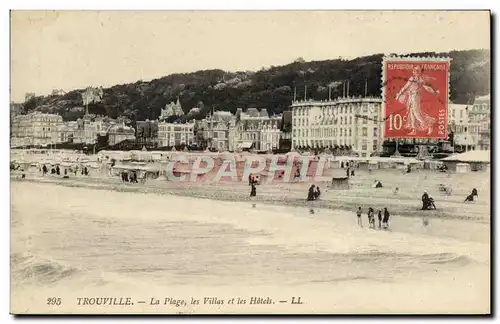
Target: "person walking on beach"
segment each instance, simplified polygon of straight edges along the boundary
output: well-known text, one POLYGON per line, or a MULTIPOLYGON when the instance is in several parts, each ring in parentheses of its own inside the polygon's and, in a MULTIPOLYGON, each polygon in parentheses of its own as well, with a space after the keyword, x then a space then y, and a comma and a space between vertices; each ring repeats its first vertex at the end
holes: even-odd
POLYGON ((251 183, 251 188, 250 197, 256 197, 256 187, 254 183, 251 183))
POLYGON ((378 228, 380 229, 382 226, 382 212, 379 208, 378 213, 378 228))
MULTIPOLYGON (((252 181, 251 185, 250 200, 253 200, 256 195, 256 187, 254 183, 252 181)), ((254 204, 253 202, 252 207, 255 208, 255 203, 254 204)))
POLYGON ((368 216, 369 228, 375 228, 374 213, 374 211, 372 207, 369 207, 367 214, 368 216))
POLYGON ((383 226, 383 228, 387 229, 389 227, 388 223, 390 216, 390 214, 388 210, 386 209, 388 208, 384 208, 383 226))
POLYGON ((362 218, 361 220, 362 211, 361 207, 359 207, 356 213, 357 217, 357 223, 361 228, 362 226, 362 218))
POLYGON ((307 201, 313 201, 315 196, 315 185, 311 185, 308 192, 307 201))
POLYGON ((316 186, 316 191, 314 195, 314 200, 318 200, 321 194, 321 192, 319 186, 316 186))

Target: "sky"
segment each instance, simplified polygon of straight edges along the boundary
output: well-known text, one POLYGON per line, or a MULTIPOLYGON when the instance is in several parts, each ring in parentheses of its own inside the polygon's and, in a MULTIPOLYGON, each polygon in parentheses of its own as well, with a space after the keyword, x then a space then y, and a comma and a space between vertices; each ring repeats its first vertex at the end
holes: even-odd
POLYGON ((356 57, 379 53, 407 53, 429 51, 443 52, 453 50, 490 49, 490 20, 488 11, 442 11, 438 12, 322 11, 11 11, 11 101, 22 102, 27 92, 44 95, 57 88, 67 91, 93 86, 109 86, 142 80, 146 81, 173 73, 182 73, 208 69, 222 69, 228 71, 255 70, 273 65, 287 64, 302 56, 306 61, 356 57))

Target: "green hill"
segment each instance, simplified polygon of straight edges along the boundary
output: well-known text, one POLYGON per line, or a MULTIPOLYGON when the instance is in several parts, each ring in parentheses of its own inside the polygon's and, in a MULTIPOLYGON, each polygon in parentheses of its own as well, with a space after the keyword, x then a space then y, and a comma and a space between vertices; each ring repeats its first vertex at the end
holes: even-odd
MULTIPOLYGON (((294 62, 284 66, 273 66, 254 72, 249 71, 231 72, 219 70, 207 70, 190 73, 181 73, 173 74, 147 82, 139 81, 130 84, 116 85, 105 89, 102 102, 88 105, 90 113, 105 115, 114 118, 121 116, 136 120, 154 119, 158 117, 161 109, 169 102, 174 101, 179 97, 183 108, 186 113, 193 107, 202 107, 201 113, 188 118, 201 118, 212 108, 234 112, 237 108, 264 107, 271 113, 279 113, 290 106, 294 93, 294 86, 297 90, 297 98, 304 98, 304 85, 307 84, 307 97, 319 100, 328 99, 328 85, 332 84, 332 98, 342 95, 342 80, 350 79, 350 94, 356 96, 365 94, 365 80, 367 80, 367 95, 380 96, 382 53, 349 60, 342 59, 306 62, 302 59, 298 59, 294 62)), ((490 90, 490 50, 468 50, 445 53, 414 53, 406 56, 422 56, 426 55, 447 56, 453 59, 451 67, 451 100, 456 103, 465 103, 474 96, 488 94, 490 90)), ((39 96, 32 98, 25 103, 25 111, 40 110, 61 114, 65 120, 73 120, 82 116, 84 112, 81 95, 82 89, 77 89, 62 95, 39 96)))

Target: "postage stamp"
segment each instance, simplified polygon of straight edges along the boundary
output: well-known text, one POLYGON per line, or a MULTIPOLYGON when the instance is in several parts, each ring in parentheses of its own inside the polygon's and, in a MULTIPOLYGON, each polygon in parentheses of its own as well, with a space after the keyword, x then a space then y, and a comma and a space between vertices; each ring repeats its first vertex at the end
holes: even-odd
POLYGON ((382 86, 383 100, 384 138, 391 138, 446 139, 448 134, 448 106, 449 92, 450 58, 426 57, 384 57, 383 66, 382 86))

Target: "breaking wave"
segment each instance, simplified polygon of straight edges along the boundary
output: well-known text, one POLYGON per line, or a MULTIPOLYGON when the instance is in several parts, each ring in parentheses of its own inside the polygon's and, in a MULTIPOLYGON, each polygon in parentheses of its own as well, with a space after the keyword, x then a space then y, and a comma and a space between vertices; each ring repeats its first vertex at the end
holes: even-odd
POLYGON ((73 276, 78 273, 78 269, 68 266, 66 266, 58 262, 46 258, 42 258, 24 253, 15 253, 11 255, 11 275, 14 280, 12 281, 19 283, 33 282, 46 284, 49 283, 55 283, 59 281, 73 276))

